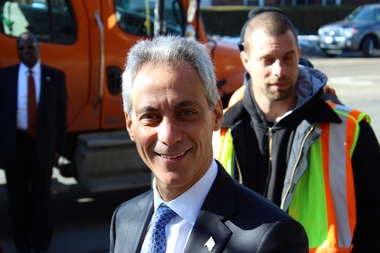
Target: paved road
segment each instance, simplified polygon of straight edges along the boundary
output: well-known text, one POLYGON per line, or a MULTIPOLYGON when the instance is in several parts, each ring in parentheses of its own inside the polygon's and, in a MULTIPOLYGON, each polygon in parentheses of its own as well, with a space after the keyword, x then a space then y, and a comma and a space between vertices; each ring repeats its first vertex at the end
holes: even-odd
MULTIPOLYGON (((86 189, 76 184, 63 186, 54 179, 54 182, 52 203, 54 227, 55 229, 50 250, 51 253, 104 253, 109 252, 109 232, 110 220, 115 209, 120 203, 149 189, 146 188, 126 191, 122 191, 93 194, 89 193, 86 189)), ((10 237, 10 228, 8 208, 5 194, 0 194, 0 239, 4 245, 6 253, 16 253, 10 237)))
POLYGON ((328 77, 328 84, 335 89, 340 100, 345 104, 350 107, 356 108, 368 113, 371 116, 372 122, 371 124, 377 137, 380 141, 380 76, 379 72, 380 66, 380 57, 370 58, 363 58, 352 56, 351 57, 343 56, 344 57, 332 58, 309 58, 317 69, 322 70, 328 77))

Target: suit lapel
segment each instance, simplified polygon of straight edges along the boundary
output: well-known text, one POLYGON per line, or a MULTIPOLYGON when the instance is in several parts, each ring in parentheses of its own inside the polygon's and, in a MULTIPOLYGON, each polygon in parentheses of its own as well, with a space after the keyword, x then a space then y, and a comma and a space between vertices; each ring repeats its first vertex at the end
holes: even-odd
POLYGON ((219 163, 218 174, 207 196, 195 223, 194 227, 190 235, 189 239, 185 248, 184 253, 200 252, 221 252, 228 241, 232 233, 228 227, 224 224, 229 217, 237 212, 236 202, 235 187, 233 184, 232 180, 219 163))
POLYGON ((40 79, 41 77, 40 84, 40 95, 38 107, 39 109, 44 106, 43 105, 45 102, 45 98, 47 95, 48 90, 47 87, 48 83, 51 81, 51 77, 49 76, 47 72, 48 72, 46 68, 41 64, 41 74, 40 79))
POLYGON ((9 77, 10 83, 9 87, 11 90, 9 94, 11 105, 10 110, 11 108, 11 115, 15 115, 13 116, 15 117, 12 116, 12 120, 14 120, 14 124, 16 128, 17 126, 17 117, 18 97, 18 73, 20 64, 18 64, 18 65, 10 70, 9 77))
POLYGON ((123 244, 128 245, 128 248, 131 249, 131 252, 140 252, 142 244, 146 234, 147 228, 149 224, 151 217, 153 213, 153 194, 149 194, 138 202, 138 208, 136 208, 136 212, 128 214, 129 223, 124 227, 128 229, 125 232, 125 239, 123 244))
POLYGON ((231 231, 225 226, 218 216, 210 212, 201 209, 193 229, 190 235, 189 241, 187 242, 186 247, 184 251, 185 253, 200 252, 221 252, 224 246, 228 241, 231 235, 231 231), (205 245, 209 244, 210 249, 205 245), (213 243, 210 242, 213 241, 213 243))

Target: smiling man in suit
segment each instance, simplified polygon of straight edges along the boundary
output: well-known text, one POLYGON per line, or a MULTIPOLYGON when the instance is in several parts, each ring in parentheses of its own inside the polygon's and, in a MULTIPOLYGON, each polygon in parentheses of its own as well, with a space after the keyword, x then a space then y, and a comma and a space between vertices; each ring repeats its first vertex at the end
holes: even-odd
POLYGON ((154 174, 151 190, 120 205, 116 210, 112 218, 110 237, 110 253, 141 252, 183 252, 187 253, 202 252, 261 252, 308 252, 308 241, 303 227, 284 212, 264 198, 233 180, 213 157, 212 144, 212 133, 220 128, 223 120, 223 110, 221 101, 218 95, 212 61, 205 46, 196 41, 174 36, 159 36, 152 40, 139 41, 128 54, 126 68, 122 77, 123 98, 127 129, 141 157, 154 174), (169 213, 164 224, 159 217, 165 212, 169 213))
POLYGON ((38 40, 33 33, 28 32, 20 35, 17 41, 17 49, 21 63, 0 70, 0 168, 5 170, 13 240, 18 252, 47 252, 50 244, 52 233, 52 227, 50 219, 50 192, 52 169, 58 160, 59 154, 63 151, 66 132, 66 109, 67 97, 65 81, 65 74, 61 71, 41 64, 39 57, 40 48, 38 40))

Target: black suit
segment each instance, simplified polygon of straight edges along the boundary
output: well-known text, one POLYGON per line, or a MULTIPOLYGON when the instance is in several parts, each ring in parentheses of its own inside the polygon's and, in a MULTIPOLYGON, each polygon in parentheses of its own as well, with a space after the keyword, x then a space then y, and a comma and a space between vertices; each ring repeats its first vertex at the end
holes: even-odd
POLYGON ((49 218, 50 192, 51 175, 54 164, 54 154, 63 152, 66 130, 66 115, 67 97, 65 81, 65 74, 61 71, 41 64, 41 71, 40 96, 38 104, 37 123, 37 133, 35 138, 29 137, 26 132, 17 129, 17 112, 18 74, 19 64, 0 70, 0 168, 4 169, 6 173, 9 206, 12 220, 12 228, 13 236, 16 247, 19 251, 27 251, 32 247, 37 251, 47 250, 51 237, 51 226, 49 218), (33 246, 28 244, 31 239, 33 246))
MULTIPOLYGON (((306 233, 301 225, 272 203, 232 179, 219 163, 217 176, 204 202, 184 250, 185 253, 194 253, 209 252, 205 244, 212 235, 215 243, 212 253, 225 252, 237 253, 252 252, 275 252, 288 253, 308 252, 308 243, 306 233)), ((140 251, 153 211, 153 197, 152 190, 143 194, 120 205, 116 210, 112 218, 110 237, 110 253, 136 253, 140 251)))

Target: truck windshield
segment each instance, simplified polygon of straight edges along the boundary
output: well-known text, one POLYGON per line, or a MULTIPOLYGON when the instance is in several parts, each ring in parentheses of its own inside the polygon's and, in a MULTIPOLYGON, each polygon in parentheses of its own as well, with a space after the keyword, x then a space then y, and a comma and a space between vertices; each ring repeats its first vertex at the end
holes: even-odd
MULTIPOLYGON (((156 0, 115 0, 116 14, 117 21, 120 27, 126 32, 141 36, 152 37, 154 36, 156 27, 155 12, 156 0)), ((164 0, 164 4, 166 27, 166 33, 180 35, 184 34, 186 22, 186 18, 184 14, 183 8, 179 0, 164 0)))
POLYGON ((73 43, 76 38, 76 33, 73 13, 67 0, 32 0, 28 1, 20 0, 4 0, 0 6, 0 32, 13 37, 17 37, 22 33, 28 31, 34 32, 40 41, 54 42, 66 44, 73 43))

